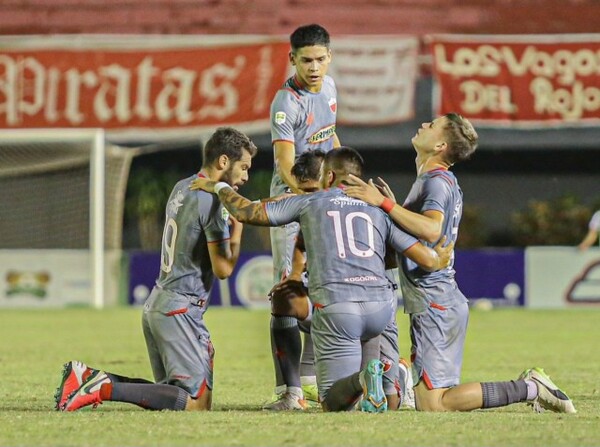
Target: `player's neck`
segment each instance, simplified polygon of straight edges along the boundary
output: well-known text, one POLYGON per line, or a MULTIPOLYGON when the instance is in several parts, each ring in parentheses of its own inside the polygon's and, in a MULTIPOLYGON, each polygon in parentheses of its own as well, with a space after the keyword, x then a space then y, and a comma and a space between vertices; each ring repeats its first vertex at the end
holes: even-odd
POLYGON ((221 175, 221 171, 215 169, 210 167, 202 167, 198 173, 199 176, 206 178, 212 181, 218 182, 220 179, 221 175))
POLYGON ((431 171, 439 169, 448 170, 450 165, 442 160, 438 156, 424 155, 417 155, 416 160, 415 159, 417 174, 418 176, 431 171))

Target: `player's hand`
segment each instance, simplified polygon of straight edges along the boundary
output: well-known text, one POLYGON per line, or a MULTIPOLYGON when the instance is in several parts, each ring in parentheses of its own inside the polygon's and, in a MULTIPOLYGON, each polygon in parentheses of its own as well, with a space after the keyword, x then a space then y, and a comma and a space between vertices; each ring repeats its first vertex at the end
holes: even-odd
POLYGON ((444 236, 440 240, 433 248, 437 254, 439 259, 438 260, 438 270, 446 268, 450 263, 452 258, 454 246, 454 241, 445 246, 444 245, 448 237, 444 236))
POLYGON ((210 193, 214 193, 214 187, 216 183, 216 182, 210 180, 205 178, 199 177, 197 178, 191 182, 190 186, 190 190, 203 190, 210 193))
POLYGON ((287 278, 274 286, 270 291, 268 295, 272 300, 275 296, 279 299, 287 299, 299 297, 303 297, 308 295, 308 289, 304 286, 303 281, 287 278))
POLYGON ((345 188, 345 192, 348 196, 362 200, 372 205, 379 207, 384 201, 385 197, 373 182, 371 179, 368 184, 358 177, 351 174, 350 173, 348 183, 350 185, 345 188))
POLYGON ((377 180, 378 183, 376 184, 375 185, 383 195, 389 198, 394 202, 396 203, 396 199, 394 194, 393 192, 387 183, 380 177, 378 177, 377 180))

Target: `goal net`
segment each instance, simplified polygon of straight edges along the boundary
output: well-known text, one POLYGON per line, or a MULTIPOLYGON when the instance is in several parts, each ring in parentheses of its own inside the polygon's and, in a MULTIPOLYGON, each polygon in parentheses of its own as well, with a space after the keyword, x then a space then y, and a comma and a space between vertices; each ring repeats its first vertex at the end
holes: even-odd
MULTIPOLYGON (((78 130, 70 129, 32 129, 26 130, 0 130, 0 191, 0 249, 9 259, 12 253, 22 255, 27 249, 34 260, 49 252, 66 254, 81 252, 87 256, 89 279, 89 303, 102 308, 106 302, 105 296, 118 293, 113 264, 116 257, 120 258, 125 193, 130 165, 137 149, 118 147, 107 142, 101 129, 78 130)), ((6 281, 11 285, 9 278, 14 279, 20 268, 5 273, 6 281)), ((68 275, 69 271, 53 275, 68 275)), ((48 262, 55 262, 52 256, 48 262)), ((86 289, 80 283, 79 289, 86 289)), ((68 259, 64 268, 68 269, 68 259)))

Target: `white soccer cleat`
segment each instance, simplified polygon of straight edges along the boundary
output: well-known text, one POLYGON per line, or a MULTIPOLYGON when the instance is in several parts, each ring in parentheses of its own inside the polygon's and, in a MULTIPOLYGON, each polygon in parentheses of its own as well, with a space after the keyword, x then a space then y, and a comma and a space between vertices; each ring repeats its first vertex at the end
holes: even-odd
POLYGON ((399 368, 404 371, 404 378, 405 376, 404 385, 405 393, 402 397, 401 406, 402 407, 410 409, 416 409, 414 389, 413 390, 414 384, 411 367, 405 359, 401 357, 399 364, 399 368))
POLYGON ((295 411, 293 410, 304 411, 309 407, 306 401, 301 397, 291 393, 286 392, 278 396, 277 400, 268 404, 267 404, 262 407, 264 410, 275 411, 295 411))
POLYGON ((538 396, 532 402, 534 410, 539 413, 546 409, 554 412, 567 413, 577 413, 572 401, 565 393, 556 386, 542 368, 535 367, 525 370, 519 377, 519 379, 535 381, 538 391, 538 396))

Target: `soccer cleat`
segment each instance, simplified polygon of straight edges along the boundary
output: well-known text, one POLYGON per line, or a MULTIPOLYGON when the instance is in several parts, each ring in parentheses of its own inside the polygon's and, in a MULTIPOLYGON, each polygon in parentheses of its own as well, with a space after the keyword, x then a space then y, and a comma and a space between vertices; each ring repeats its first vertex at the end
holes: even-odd
POLYGON ((576 413, 576 410, 570 398, 561 390, 556 386, 542 368, 535 367, 525 370, 518 378, 522 380, 531 380, 536 383, 538 391, 538 396, 532 402, 534 410, 539 413, 546 409, 554 412, 567 413, 576 413))
POLYGON ((87 406, 91 405, 95 408, 102 403, 100 392, 102 385, 111 383, 111 381, 105 372, 97 370, 80 386, 80 388, 70 395, 67 401, 61 409, 63 411, 74 411, 87 406))
POLYGON ((301 387, 303 392, 304 398, 307 401, 318 403, 319 401, 318 386, 315 384, 306 384, 301 387))
POLYGON ((375 413, 383 412, 387 410, 387 400, 383 388, 382 377, 384 370, 384 364, 380 361, 376 359, 372 359, 367 364, 364 370, 359 373, 359 379, 363 389, 363 395, 359 405, 361 411, 375 413))
POLYGON ((74 360, 64 364, 62 374, 61 381, 54 394, 55 405, 55 409, 58 410, 65 404, 71 394, 75 392, 88 377, 96 370, 88 367, 85 363, 74 360))
POLYGON ((416 407, 415 400, 415 396, 413 387, 414 385, 411 367, 405 359, 401 357, 399 364, 399 368, 404 371, 404 384, 405 394, 402 396, 401 407, 409 408, 414 410, 416 407))
POLYGON ((268 404, 267 404, 262 407, 264 410, 275 411, 286 411, 297 410, 302 411, 308 409, 308 404, 303 398, 289 392, 285 392, 278 396, 277 400, 268 404))

